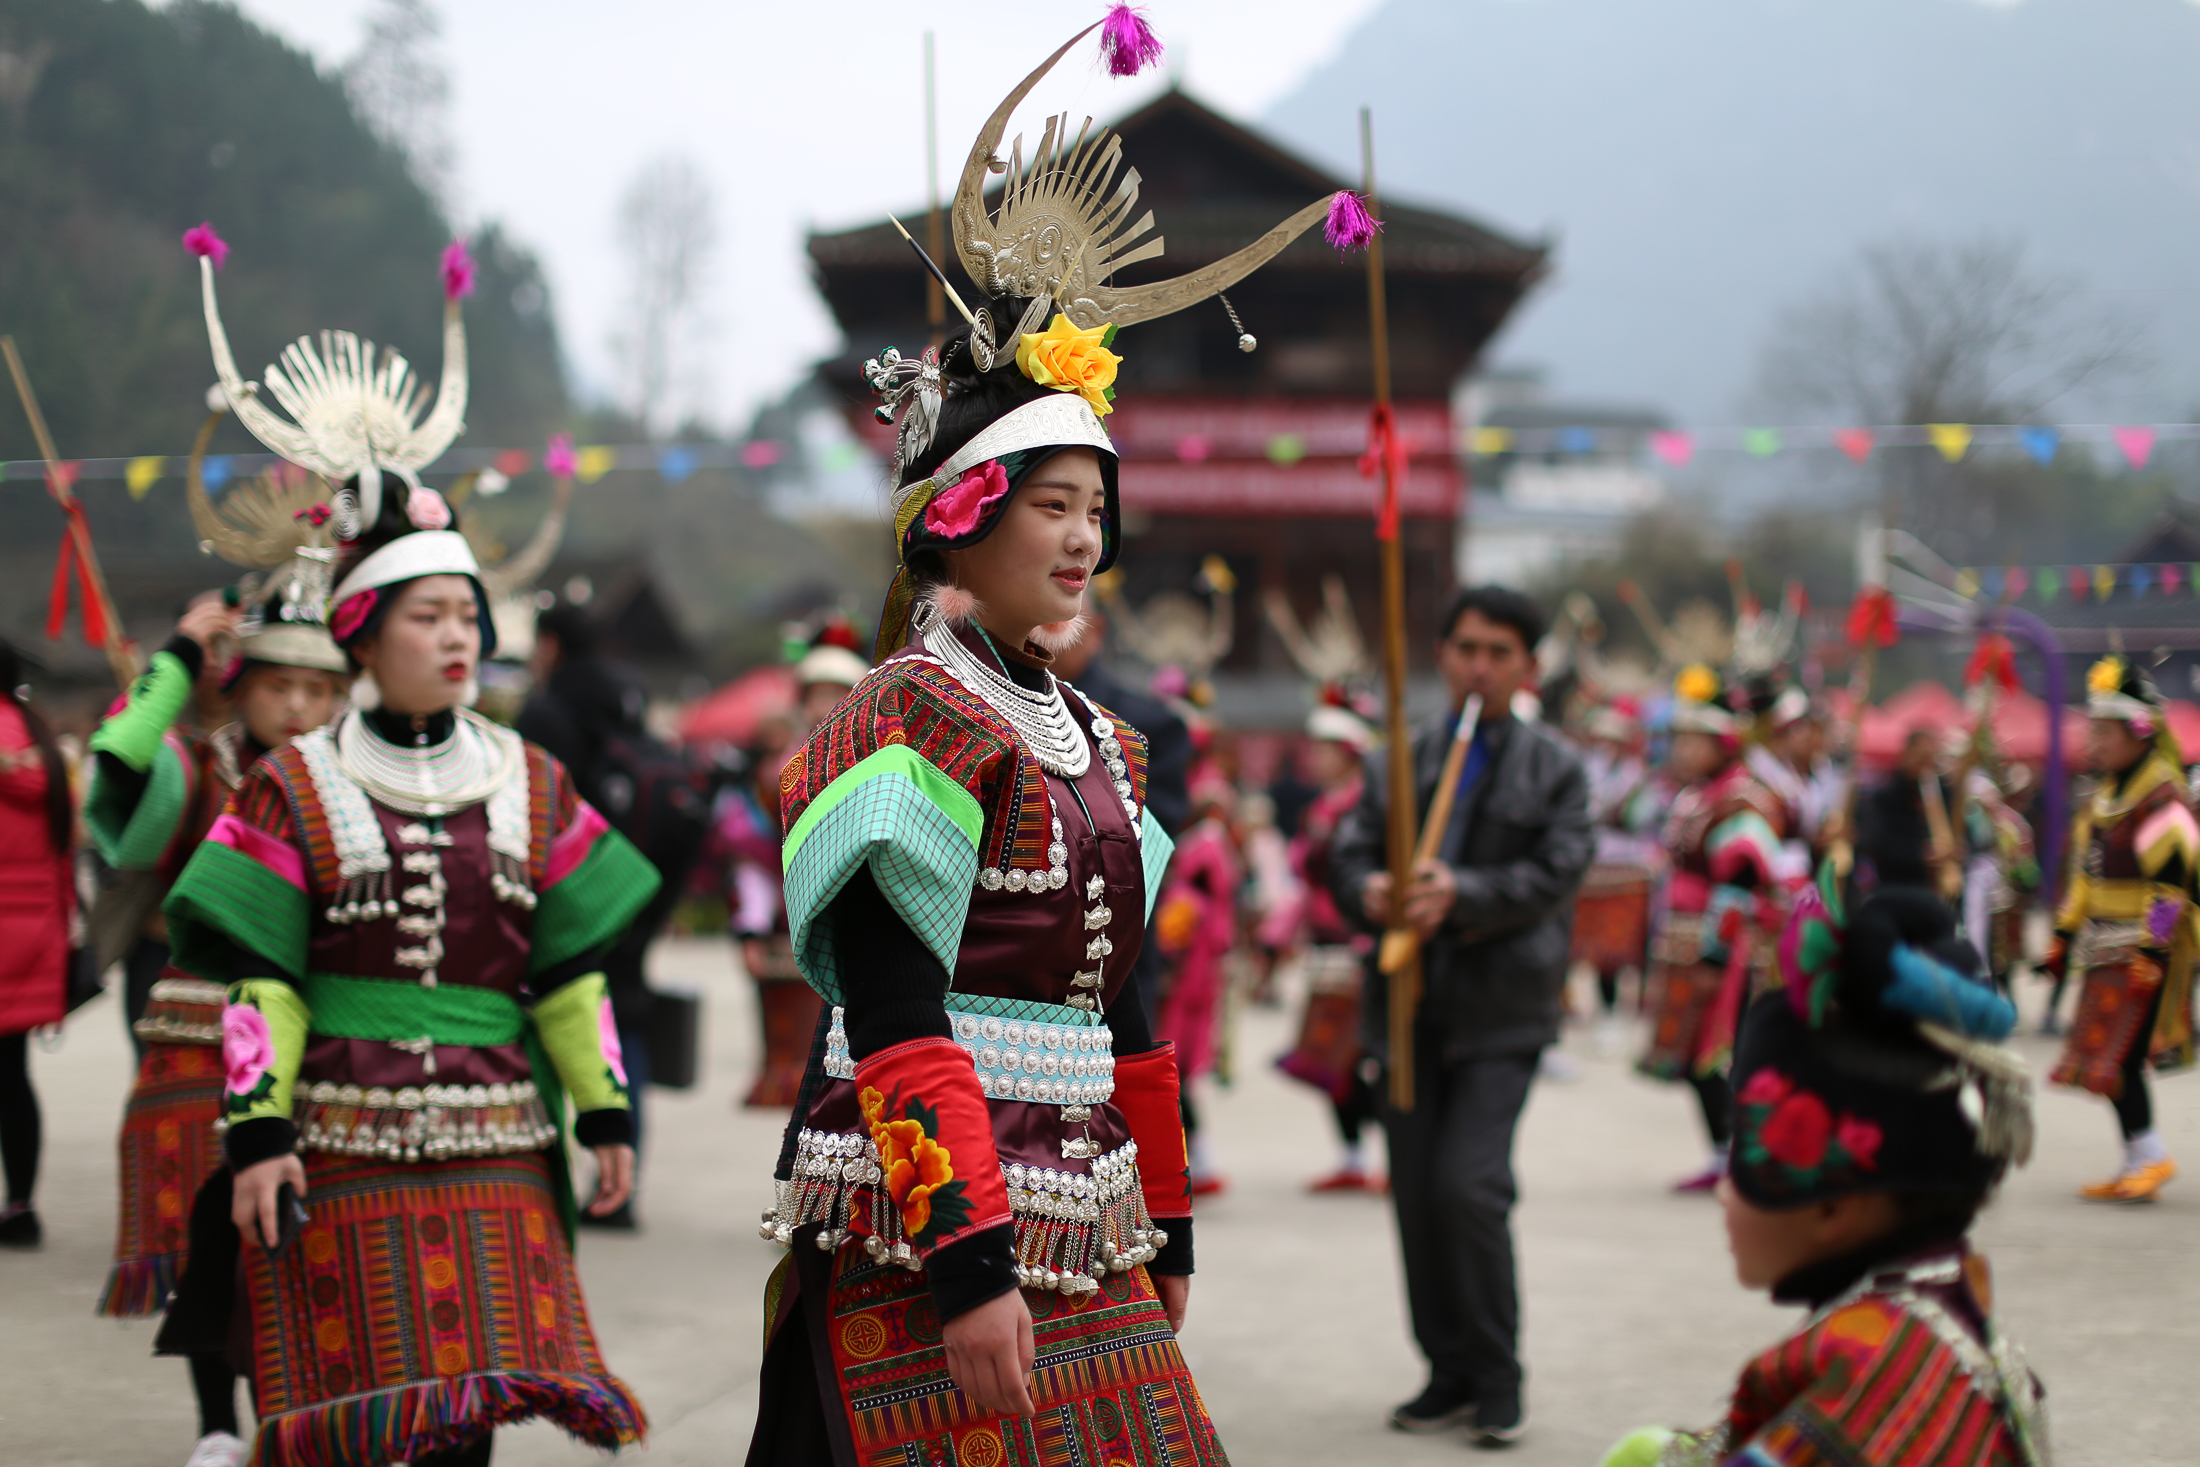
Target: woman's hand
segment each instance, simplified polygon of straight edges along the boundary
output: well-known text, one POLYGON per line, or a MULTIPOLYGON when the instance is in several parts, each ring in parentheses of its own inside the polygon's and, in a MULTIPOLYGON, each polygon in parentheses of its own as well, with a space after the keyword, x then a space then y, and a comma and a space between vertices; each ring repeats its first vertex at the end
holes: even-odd
POLYGON ((1186 1316, 1191 1279, 1190 1275, 1150 1275, 1173 1333, 1181 1333, 1186 1316))
POLYGON ((635 1176, 635 1149, 628 1145, 616 1144, 592 1147, 598 1168, 598 1183, 596 1196, 587 1209, 591 1216, 607 1216, 630 1200, 635 1176))
POLYGON ((1027 1416, 1035 1410, 1028 1382, 1036 1355, 1032 1318, 1019 1290, 1012 1289, 947 1321, 942 1331, 947 1367, 954 1384, 977 1406, 988 1413, 1027 1416))
POLYGON ((281 1186, 289 1182, 302 1202, 307 1192, 306 1174, 299 1158, 294 1153, 271 1158, 254 1164, 237 1173, 234 1179, 232 1210, 232 1222, 247 1240, 270 1250, 281 1235, 277 1203, 281 1186))
POLYGON ((242 609, 226 607, 218 595, 209 594, 194 601, 180 618, 175 629, 177 633, 195 642, 210 656, 217 636, 233 633, 242 616, 242 609))

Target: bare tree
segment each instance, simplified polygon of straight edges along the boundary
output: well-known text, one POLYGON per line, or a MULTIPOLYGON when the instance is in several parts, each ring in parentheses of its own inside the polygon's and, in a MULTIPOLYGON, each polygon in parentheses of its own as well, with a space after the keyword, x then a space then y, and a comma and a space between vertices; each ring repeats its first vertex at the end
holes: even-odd
MULTIPOLYGON (((1782 313, 1760 358, 1756 396, 1770 410, 1854 426, 2038 422, 2049 406, 2081 387, 2102 385, 2141 366, 2137 328, 2088 301, 2075 282, 2036 270, 2015 240, 1988 238, 1954 245, 1907 238, 1867 247, 1818 294, 1782 313)), ((1934 453, 1906 450, 1875 455, 1872 461, 1887 518, 1950 550, 1989 549, 1996 520, 2039 491, 2022 470, 1973 458, 1951 465, 1934 453)))
POLYGON ((691 407, 701 392, 699 356, 693 349, 704 323, 702 308, 717 240, 715 195, 700 168, 686 155, 667 154, 644 165, 632 178, 620 198, 616 218, 617 241, 629 273, 629 298, 624 325, 613 333, 611 347, 623 370, 634 415, 646 431, 669 427, 681 405, 672 401, 676 388, 691 407))
POLYGON ((363 43, 341 71, 346 90, 367 124, 384 143, 405 158, 415 178, 446 212, 452 208, 456 153, 449 136, 450 76, 438 53, 443 23, 429 0, 381 0, 368 21, 363 43))

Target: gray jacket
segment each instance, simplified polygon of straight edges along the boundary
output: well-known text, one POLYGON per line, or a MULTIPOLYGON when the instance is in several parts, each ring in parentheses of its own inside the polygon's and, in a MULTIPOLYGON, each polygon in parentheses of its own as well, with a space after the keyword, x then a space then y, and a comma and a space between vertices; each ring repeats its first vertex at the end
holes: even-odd
MULTIPOLYGON (((1574 895, 1592 860, 1594 841, 1585 771, 1576 753, 1541 726, 1509 720, 1486 734, 1494 746, 1487 766, 1455 814, 1438 856, 1453 869, 1459 894, 1445 923, 1424 948, 1420 1024, 1433 1029, 1447 1059, 1530 1052, 1557 1040, 1562 989, 1569 963, 1574 895)), ((1387 777, 1382 754, 1367 763, 1361 802, 1340 825, 1333 860, 1333 892, 1342 910, 1358 919, 1364 879, 1386 866, 1387 777)), ((1424 728, 1413 741, 1417 820, 1426 817, 1449 744, 1452 722, 1448 716, 1424 728)), ((1365 1007, 1367 1037, 1378 1055, 1387 1049, 1386 986, 1374 980, 1365 1007)))

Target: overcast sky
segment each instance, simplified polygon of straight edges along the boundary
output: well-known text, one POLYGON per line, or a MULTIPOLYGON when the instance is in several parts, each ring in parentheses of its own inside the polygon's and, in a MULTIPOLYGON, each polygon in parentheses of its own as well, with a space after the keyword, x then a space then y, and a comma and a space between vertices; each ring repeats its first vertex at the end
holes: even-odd
MULTIPOLYGON (((830 319, 809 283, 801 243, 807 229, 863 223, 890 209, 921 211, 924 192, 922 33, 937 35, 942 188, 948 190, 980 123, 1018 78, 1103 9, 1097 0, 1025 0, 1013 5, 693 0, 437 0, 453 96, 460 220, 501 219, 544 257, 569 358, 583 392, 604 393, 614 382, 608 342, 625 292, 613 238, 614 203, 623 184, 645 161, 672 150, 692 155, 717 187, 722 242, 711 308, 719 348, 708 365, 710 421, 736 428, 836 342, 830 319)), ((1220 110, 1251 120, 1331 54, 1377 0, 1153 0, 1149 13, 1169 52, 1167 69, 1220 110)), ((238 0, 243 10, 332 68, 356 50, 375 0, 238 0)), ((1035 119, 1062 109, 1113 119, 1147 99, 1165 83, 1155 74, 1125 83, 1105 76, 1091 40, 1063 62, 1017 123, 1035 135, 1035 119)))

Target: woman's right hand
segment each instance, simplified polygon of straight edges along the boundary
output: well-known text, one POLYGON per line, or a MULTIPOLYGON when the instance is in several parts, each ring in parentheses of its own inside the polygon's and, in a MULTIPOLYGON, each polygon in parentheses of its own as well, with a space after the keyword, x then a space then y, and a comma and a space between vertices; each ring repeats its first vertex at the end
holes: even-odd
POLYGON ((295 1153, 271 1158, 254 1164, 235 1174, 231 1220, 247 1240, 264 1248, 271 1248, 280 1235, 280 1222, 277 1205, 281 1186, 288 1181, 302 1202, 307 1192, 305 1170, 295 1153))
POLYGON ((233 631, 241 617, 241 610, 227 606, 218 594, 209 593, 195 600, 182 615, 176 626, 176 634, 189 638, 210 654, 216 637, 233 631))
POLYGON ((1036 1358, 1032 1318, 1020 1290, 1012 1289, 947 1321, 942 1330, 947 1367, 954 1384, 982 1410, 994 1414, 1029 1416, 1035 1411, 1028 1381, 1036 1358))

